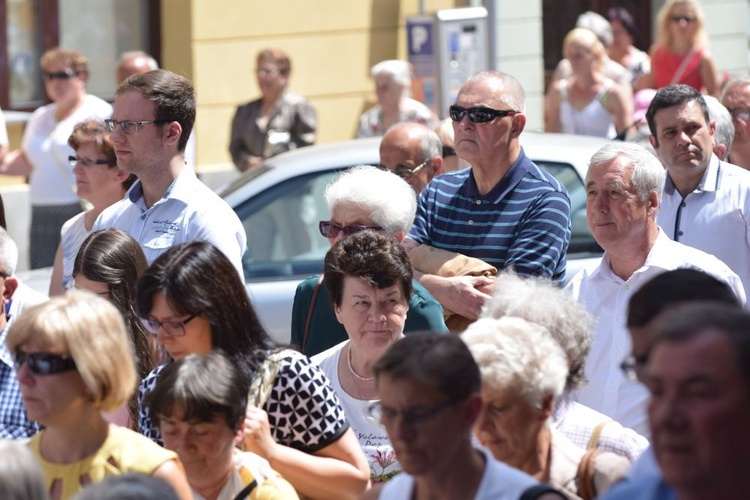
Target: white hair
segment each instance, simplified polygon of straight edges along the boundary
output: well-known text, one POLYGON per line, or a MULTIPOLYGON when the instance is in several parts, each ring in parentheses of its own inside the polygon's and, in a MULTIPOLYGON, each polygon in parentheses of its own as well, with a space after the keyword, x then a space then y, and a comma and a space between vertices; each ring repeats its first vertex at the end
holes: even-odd
POLYGON ((652 191, 656 191, 660 201, 662 196, 666 177, 666 171, 657 157, 644 147, 636 143, 624 142, 610 142, 598 150, 592 157, 589 163, 589 169, 598 164, 608 163, 620 157, 624 158, 628 165, 632 166, 631 181, 636 190, 641 201, 645 201, 652 191))
POLYGON ((561 290, 557 284, 546 278, 536 277, 520 277, 513 270, 505 269, 496 278, 492 299, 486 302, 480 317, 499 319, 508 316, 515 316, 545 328, 551 336, 561 347, 566 355, 569 366, 565 389, 569 391, 585 383, 585 363, 593 341, 593 331, 594 321, 592 315, 570 295, 561 290))
POLYGON ((39 464, 28 446, 20 442, 7 440, 9 441, 0 441, 0 480, 0 499, 9 500, 44 499, 49 498, 46 488, 45 479, 39 464))
POLYGON ((8 276, 14 276, 18 261, 18 251, 17 246, 7 231, 0 226, 0 272, 1 272, 8 276))
POLYGON ((735 87, 744 87, 750 85, 750 76, 735 76, 730 79, 725 85, 722 92, 721 97, 721 101, 724 101, 728 93, 735 87))
POLYGON ((355 205, 368 211, 373 222, 389 233, 395 233, 399 231, 408 232, 413 222, 416 212, 416 198, 410 185, 400 177, 388 171, 381 170, 376 167, 363 165, 350 168, 344 172, 335 180, 326 187, 325 196, 330 214, 338 206, 345 204, 355 205))
POLYGON ((722 144, 726 146, 727 152, 731 149, 731 146, 734 139, 735 129, 730 112, 719 100, 712 96, 704 94, 703 98, 708 108, 710 120, 714 121, 716 125, 714 140, 714 145, 722 144))
POLYGON ((497 94, 492 96, 504 103, 514 110, 520 112, 525 112, 525 90, 519 81, 510 74, 493 70, 484 70, 474 74, 468 78, 464 85, 471 82, 482 82, 486 80, 493 79, 499 83, 498 87, 500 87, 497 94))
POLYGON ((461 336, 462 340, 466 343, 480 369, 483 389, 497 390, 512 389, 518 390, 528 403, 537 408, 541 408, 545 398, 552 396, 554 400, 562 394, 568 371, 568 365, 561 347, 544 328, 517 317, 505 317, 500 319, 482 318, 471 324, 461 336))
POLYGON ((149 70, 154 70, 159 69, 159 66, 155 59, 149 54, 143 51, 137 50, 135 51, 127 51, 122 53, 120 57, 118 62, 118 66, 122 65, 127 61, 131 59, 136 59, 141 58, 145 60, 149 70))
POLYGON ((373 78, 379 75, 388 75, 397 84, 405 88, 410 88, 411 84, 411 66, 409 62, 401 60, 385 60, 374 65, 371 69, 370 74, 373 78))
POLYGON ((578 16, 576 24, 576 28, 584 28, 594 32, 605 47, 611 46, 613 42, 613 32, 611 24, 608 20, 599 14, 592 11, 586 11, 578 16))

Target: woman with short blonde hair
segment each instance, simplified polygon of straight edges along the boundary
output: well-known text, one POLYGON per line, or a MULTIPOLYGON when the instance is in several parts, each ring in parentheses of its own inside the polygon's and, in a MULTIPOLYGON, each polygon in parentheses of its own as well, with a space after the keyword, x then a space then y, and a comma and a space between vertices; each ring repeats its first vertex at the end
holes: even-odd
POLYGON ((170 483, 182 498, 190 498, 190 491, 183 471, 175 454, 163 449, 146 438, 128 429, 107 423, 102 416, 101 411, 112 411, 124 405, 135 389, 136 375, 133 351, 121 316, 115 307, 104 299, 87 292, 72 291, 27 310, 8 330, 7 347, 13 354, 17 376, 28 416, 46 428, 32 438, 29 446, 41 465, 50 495, 54 499, 72 497, 86 484, 100 481, 110 475, 132 472, 154 475, 170 483))

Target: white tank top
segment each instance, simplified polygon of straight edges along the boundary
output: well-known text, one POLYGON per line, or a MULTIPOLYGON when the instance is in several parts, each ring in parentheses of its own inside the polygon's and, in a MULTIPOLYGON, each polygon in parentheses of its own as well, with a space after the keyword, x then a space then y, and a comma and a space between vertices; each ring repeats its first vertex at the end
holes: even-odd
POLYGON ((607 80, 593 99, 580 110, 571 105, 567 98, 567 80, 562 80, 558 83, 561 96, 560 111, 560 121, 563 133, 595 136, 613 139, 616 134, 614 122, 614 115, 605 108, 602 102, 613 81, 607 80))

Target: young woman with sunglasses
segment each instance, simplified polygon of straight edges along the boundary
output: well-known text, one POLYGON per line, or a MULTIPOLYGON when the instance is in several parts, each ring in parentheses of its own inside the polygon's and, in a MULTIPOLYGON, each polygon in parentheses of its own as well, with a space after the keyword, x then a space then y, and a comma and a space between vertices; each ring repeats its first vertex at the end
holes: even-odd
MULTIPOLYGON (((413 189, 405 181, 395 174, 370 166, 357 166, 342 174, 326 188, 325 195, 331 218, 318 224, 322 236, 328 239, 331 246, 345 237, 364 230, 376 231, 401 242, 409 231, 416 212, 416 202, 413 189)), ((299 284, 296 290, 292 313, 292 343, 300 348, 305 355, 312 356, 340 344, 349 338, 344 327, 337 319, 332 306, 330 297, 321 276, 313 276, 299 284)), ((428 330, 447 334, 442 307, 421 284, 414 280, 414 292, 409 303, 409 311, 404 328, 404 332, 428 330)))
POLYGON ((31 269, 52 266, 60 238, 60 232, 64 222, 81 212, 81 208, 71 165, 68 158, 75 154, 68 141, 74 126, 81 121, 90 117, 101 119, 109 118, 113 107, 102 99, 86 93, 86 83, 88 76, 88 62, 83 54, 74 50, 55 48, 44 53, 40 62, 47 95, 52 102, 37 109, 27 123, 20 148, 7 154, 0 165, 0 174, 29 176, 32 211, 30 242, 31 269))
POLYGON ((28 310, 9 328, 6 345, 12 353, 26 411, 30 418, 45 428, 33 437, 29 446, 41 466, 50 496, 53 500, 70 498, 87 484, 102 481, 108 476, 132 472, 155 476, 169 483, 183 500, 192 498, 187 480, 175 453, 162 448, 131 430, 106 422, 100 413, 121 407, 131 395, 136 381, 134 355, 120 313, 107 301, 90 293, 74 290, 28 310))
POLYGON ((704 93, 718 97, 721 91, 721 82, 715 61, 708 51, 708 40, 705 28, 705 17, 702 9, 697 0, 668 0, 660 10, 657 16, 657 33, 656 40, 649 52, 651 59, 651 73, 643 77, 637 88, 652 88, 657 89, 673 84, 680 83, 689 85, 704 93))
MULTIPOLYGON (((253 384, 245 421, 244 448, 263 457, 304 496, 316 498, 354 498, 367 488, 369 475, 367 463, 356 438, 346 421, 345 414, 325 375, 304 356, 288 349, 279 350, 273 343, 258 319, 243 284, 231 262, 217 248, 206 242, 194 241, 173 247, 156 259, 139 280, 136 297, 136 309, 144 324, 173 360, 179 360, 191 354, 205 355, 215 349, 222 350, 253 384)), ((154 386, 165 364, 154 370, 141 384, 139 391, 140 432, 159 441, 160 434, 143 402, 154 386)))

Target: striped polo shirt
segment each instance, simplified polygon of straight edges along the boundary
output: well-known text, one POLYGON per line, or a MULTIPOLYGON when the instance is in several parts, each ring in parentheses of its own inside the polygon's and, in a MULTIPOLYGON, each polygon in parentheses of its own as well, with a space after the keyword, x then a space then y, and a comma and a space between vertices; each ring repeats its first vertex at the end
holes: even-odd
POLYGON ((550 174, 533 163, 522 150, 519 157, 496 186, 485 195, 480 195, 470 168, 435 177, 421 193, 418 201, 417 216, 408 236, 420 243, 478 258, 500 269, 512 266, 520 275, 542 275, 563 283, 566 269, 566 254, 571 232, 569 196, 565 187, 550 174))

